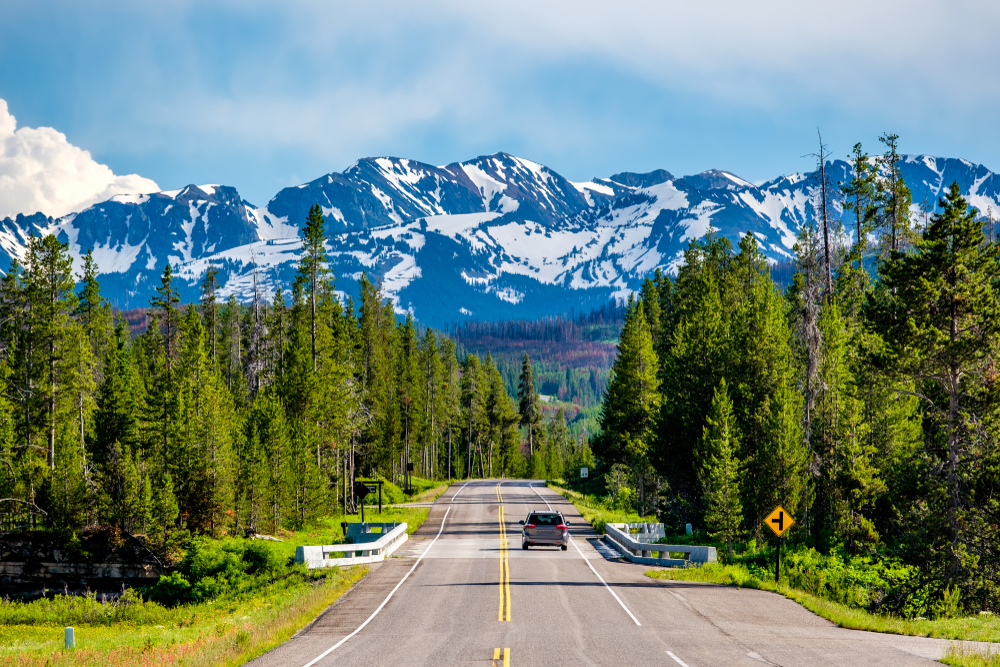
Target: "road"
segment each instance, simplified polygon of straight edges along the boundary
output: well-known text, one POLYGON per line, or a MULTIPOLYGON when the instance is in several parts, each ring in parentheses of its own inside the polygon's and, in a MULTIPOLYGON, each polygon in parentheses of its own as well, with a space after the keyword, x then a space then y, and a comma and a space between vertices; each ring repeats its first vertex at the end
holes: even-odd
POLYGON ((479 480, 453 486, 431 507, 428 519, 392 559, 371 567, 372 572, 294 638, 249 664, 259 667, 302 667, 400 665, 665 665, 686 667, 779 665, 784 666, 904 667, 936 664, 948 641, 840 629, 781 596, 766 592, 687 582, 655 580, 643 576, 648 567, 616 561, 570 503, 538 482, 518 480, 479 480), (573 542, 567 552, 549 548, 521 549, 519 521, 532 509, 558 508, 571 523, 573 542))

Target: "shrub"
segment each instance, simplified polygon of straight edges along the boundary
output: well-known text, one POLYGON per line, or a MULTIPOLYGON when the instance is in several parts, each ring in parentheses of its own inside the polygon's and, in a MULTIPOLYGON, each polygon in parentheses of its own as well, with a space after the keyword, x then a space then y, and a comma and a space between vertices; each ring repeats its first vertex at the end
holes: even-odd
POLYGON ((205 601, 218 598, 235 596, 293 572, 297 566, 287 562, 267 541, 233 539, 215 540, 205 537, 193 538, 176 570, 160 577, 159 581, 147 591, 151 599, 169 605, 205 601))

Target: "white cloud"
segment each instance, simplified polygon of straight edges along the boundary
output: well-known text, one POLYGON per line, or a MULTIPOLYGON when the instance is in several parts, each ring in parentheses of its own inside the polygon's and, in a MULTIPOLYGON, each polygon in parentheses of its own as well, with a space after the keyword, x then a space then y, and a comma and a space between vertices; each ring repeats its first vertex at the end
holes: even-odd
POLYGON ((118 176, 107 166, 94 161, 89 152, 71 144, 63 133, 48 127, 17 129, 16 119, 8 110, 7 102, 0 98, 0 218, 15 215, 19 213, 32 214, 40 211, 48 215, 57 216, 80 210, 118 194, 159 192, 159 186, 151 180, 135 174, 118 176))

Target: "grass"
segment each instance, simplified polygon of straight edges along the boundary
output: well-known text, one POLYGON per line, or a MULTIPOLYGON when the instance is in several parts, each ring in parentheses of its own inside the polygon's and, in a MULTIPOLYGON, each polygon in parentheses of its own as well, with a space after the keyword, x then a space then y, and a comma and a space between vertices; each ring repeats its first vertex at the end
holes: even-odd
MULTIPOLYGON (((930 619, 908 619, 885 615, 878 615, 819 597, 774 581, 754 576, 743 566, 712 563, 696 568, 648 570, 645 575, 655 579, 697 581, 770 591, 780 594, 800 604, 814 613, 844 628, 894 634, 929 637, 963 641, 1000 642, 1000 617, 992 614, 981 614, 967 617, 930 619)), ((1000 655, 984 656, 977 647, 955 645, 949 651, 944 662, 957 667, 1000 667, 1000 655)))
POLYGON ((76 649, 63 650, 64 622, 0 625, 0 663, 19 667, 77 665, 99 667, 125 667, 168 664, 203 665, 238 665, 266 652, 289 638, 366 574, 367 569, 359 568, 343 571, 334 568, 322 577, 305 582, 279 582, 258 590, 254 595, 236 600, 217 600, 169 609, 149 602, 142 604, 149 609, 140 622, 88 623, 75 625, 76 649))
POLYGON ((606 531, 604 527, 606 523, 625 523, 656 522, 655 517, 643 517, 632 511, 619 510, 608 507, 606 503, 597 497, 589 494, 585 496, 579 492, 564 488, 548 482, 547 486, 572 502, 583 518, 593 526, 596 531, 602 534, 606 531))
MULTIPOLYGON (((279 541, 212 540, 215 551, 232 556, 251 542, 256 549, 266 546, 276 564, 271 576, 258 573, 259 583, 249 588, 232 587, 229 593, 212 599, 175 606, 164 606, 130 591, 118 601, 103 601, 95 597, 59 596, 27 603, 0 601, 0 664, 22 667, 76 665, 100 667, 124 667, 181 664, 194 666, 239 665, 274 648, 291 637, 367 573, 367 567, 305 571, 304 566, 290 565, 298 545, 342 543, 341 521, 360 522, 360 515, 324 517, 309 527, 294 531, 278 530, 279 541), (70 651, 63 650, 63 633, 66 625, 75 626, 76 648, 70 651)), ((407 522, 407 533, 414 533, 428 516, 428 508, 384 508, 382 514, 366 509, 366 520, 379 522, 407 522)))
POLYGON ((941 662, 956 667, 1000 667, 1000 650, 991 647, 984 652, 979 648, 959 644, 950 646, 941 662))

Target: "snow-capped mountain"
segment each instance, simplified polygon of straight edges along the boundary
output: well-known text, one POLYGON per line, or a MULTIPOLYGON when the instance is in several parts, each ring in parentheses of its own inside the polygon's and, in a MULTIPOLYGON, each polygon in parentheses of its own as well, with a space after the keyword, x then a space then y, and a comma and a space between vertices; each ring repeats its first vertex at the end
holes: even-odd
MULTIPOLYGON (((440 167, 400 158, 361 159, 350 168, 280 192, 263 208, 254 208, 228 186, 202 185, 148 195, 120 196, 56 220, 39 214, 0 220, 0 269, 6 269, 12 257, 21 257, 29 234, 55 233, 78 258, 93 248, 106 296, 121 307, 147 304, 167 261, 174 269, 183 300, 198 299, 198 285, 209 265, 218 268, 223 295, 252 296, 255 270, 258 285, 267 295, 291 282, 300 247, 298 232, 311 205, 319 203, 326 217, 330 263, 340 291, 353 295, 362 271, 381 281, 400 312, 411 310, 421 321, 438 326, 465 318, 488 319, 542 316, 589 309, 628 295, 655 267, 674 268, 688 242, 714 228, 735 244, 744 233, 754 233, 767 256, 777 262, 791 257, 797 229, 811 216, 817 179, 814 174, 791 174, 756 186, 727 171, 714 170, 678 178, 663 169, 644 174, 626 172, 575 184, 543 165, 502 153, 440 167)), ((944 189, 957 180, 973 206, 1000 211, 1000 179, 985 167, 956 159, 908 155, 901 167, 914 196, 914 214, 924 202, 932 208, 944 189)), ((833 182, 849 180, 850 166, 836 160, 826 165, 833 182)))

